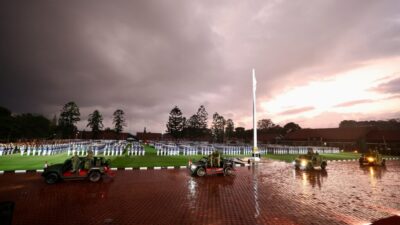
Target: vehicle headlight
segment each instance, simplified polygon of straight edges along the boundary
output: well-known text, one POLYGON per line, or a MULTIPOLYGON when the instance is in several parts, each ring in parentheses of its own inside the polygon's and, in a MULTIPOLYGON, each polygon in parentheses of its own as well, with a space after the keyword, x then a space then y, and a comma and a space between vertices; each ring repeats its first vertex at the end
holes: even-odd
POLYGON ((307 161, 305 160, 301 160, 301 166, 305 167, 307 165, 307 161))
POLYGON ((191 170, 194 170, 198 167, 196 165, 192 165, 190 166, 191 170))
POLYGON ((375 159, 373 157, 369 157, 367 158, 368 162, 373 162, 375 159))

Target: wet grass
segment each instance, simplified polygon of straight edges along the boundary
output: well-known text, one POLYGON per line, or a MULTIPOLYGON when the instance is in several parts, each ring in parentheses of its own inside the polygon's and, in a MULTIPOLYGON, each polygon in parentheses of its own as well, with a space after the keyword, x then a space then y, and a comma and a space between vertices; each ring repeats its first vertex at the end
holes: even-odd
MULTIPOLYGON (((118 156, 107 156, 105 157, 111 160, 111 167, 117 167, 121 168, 126 167, 131 167, 135 168, 142 167, 153 167, 160 166, 164 167, 169 166, 184 166, 188 164, 189 159, 196 160, 204 157, 200 155, 190 156, 157 156, 154 148, 149 146, 145 146, 145 156, 130 156, 126 155, 118 156)), ((29 170, 42 169, 46 161, 50 164, 61 163, 65 161, 69 156, 65 153, 62 154, 49 156, 33 156, 29 157, 25 156, 21 156, 17 154, 14 155, 0 156, 0 171, 9 170, 29 170)), ((335 154, 320 154, 327 160, 334 160, 355 159, 359 158, 360 154, 354 153, 339 153, 335 154)), ((270 154, 262 157, 266 159, 276 160, 288 162, 292 162, 298 155, 285 154, 283 155, 274 155, 270 154)), ((240 156, 236 155, 234 156, 224 156, 227 157, 235 157, 239 158, 244 157, 250 157, 247 155, 240 156)))
POLYGON ((0 159, 0 170, 26 170, 43 169, 44 165, 46 161, 50 164, 60 163, 65 161, 68 157, 66 153, 61 154, 48 156, 32 156, 28 157, 26 156, 22 156, 19 154, 1 156, 0 159))

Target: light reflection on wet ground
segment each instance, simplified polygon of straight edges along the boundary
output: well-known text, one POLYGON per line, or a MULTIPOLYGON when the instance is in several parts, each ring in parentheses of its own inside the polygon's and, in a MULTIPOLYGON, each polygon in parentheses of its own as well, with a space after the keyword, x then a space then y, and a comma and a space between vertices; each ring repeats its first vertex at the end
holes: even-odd
POLYGON ((359 167, 358 162, 342 162, 330 163, 326 171, 295 171, 289 163, 269 161, 257 167, 239 167, 233 177, 214 176, 199 178, 189 176, 187 170, 135 171, 118 171, 115 179, 105 179, 100 183, 75 181, 59 183, 55 185, 46 185, 38 174, 5 174, 0 176, 0 201, 11 200, 16 202, 14 224, 189 224, 361 224, 400 213, 400 161, 389 161, 386 168, 372 167, 359 167))

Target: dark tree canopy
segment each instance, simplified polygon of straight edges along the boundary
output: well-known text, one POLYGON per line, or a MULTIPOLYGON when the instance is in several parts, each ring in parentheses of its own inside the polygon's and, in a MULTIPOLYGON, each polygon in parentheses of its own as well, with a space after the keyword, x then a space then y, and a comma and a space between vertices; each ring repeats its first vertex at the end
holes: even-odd
POLYGON ((218 114, 217 112, 213 114, 213 120, 212 127, 211 131, 215 141, 219 143, 220 143, 224 142, 225 128, 226 122, 223 116, 218 114))
POLYGON ((166 123, 167 130, 166 132, 176 139, 180 138, 182 137, 182 133, 185 125, 185 120, 186 120, 183 116, 181 110, 176 106, 170 111, 169 120, 167 124, 166 123))
POLYGON ((286 124, 283 128, 285 131, 285 133, 290 133, 301 129, 301 127, 297 124, 293 122, 290 122, 286 124))
POLYGON ((76 104, 75 102, 68 102, 68 103, 64 105, 61 111, 59 118, 59 129, 61 130, 63 138, 72 138, 74 133, 78 130, 77 129, 75 125, 79 120, 80 122, 80 115, 79 108, 76 104))
POLYGON ((18 139, 48 138, 52 136, 52 130, 50 124, 52 123, 48 119, 41 115, 37 115, 28 113, 26 114, 12 115, 10 110, 0 107, 0 140, 10 141, 14 141, 18 139))
POLYGON ((235 134, 236 138, 241 139, 245 139, 245 134, 246 136, 245 129, 244 127, 236 127, 235 130, 235 134))
POLYGON ((41 138, 47 138, 51 136, 50 131, 51 133, 51 121, 43 116, 41 115, 34 115, 29 113, 27 114, 23 114, 15 116, 15 128, 16 128, 13 133, 13 137, 16 137, 24 139, 41 138))
POLYGON ((206 130, 208 126, 207 123, 208 118, 208 114, 204 106, 202 105, 201 105, 198 110, 196 115, 197 115, 198 120, 199 124, 199 128, 203 130, 206 130))
POLYGON ((199 118, 197 114, 193 114, 189 119, 185 121, 184 134, 184 136, 190 138, 194 139, 200 136, 201 136, 201 127, 199 118))
POLYGON ((275 127, 275 125, 272 121, 271 119, 262 119, 260 120, 259 120, 257 124, 257 128, 261 130, 267 130, 271 128, 275 127))
POLYGON ((0 118, 7 117, 11 117, 11 111, 8 109, 0 106, 0 118))
POLYGON ((115 127, 114 128, 117 133, 119 133, 123 131, 123 127, 127 126, 126 125, 125 119, 124 116, 124 111, 120 109, 117 109, 113 114, 113 123, 115 127))
POLYGON ((228 140, 232 138, 234 135, 234 123, 232 119, 228 119, 227 121, 226 119, 226 123, 225 134, 228 140))
POLYGON ((99 111, 97 110, 96 110, 91 114, 90 114, 88 118, 88 122, 87 127, 89 127, 92 129, 93 137, 93 138, 97 138, 97 135, 99 132, 103 127, 103 122, 102 124, 103 118, 99 111))

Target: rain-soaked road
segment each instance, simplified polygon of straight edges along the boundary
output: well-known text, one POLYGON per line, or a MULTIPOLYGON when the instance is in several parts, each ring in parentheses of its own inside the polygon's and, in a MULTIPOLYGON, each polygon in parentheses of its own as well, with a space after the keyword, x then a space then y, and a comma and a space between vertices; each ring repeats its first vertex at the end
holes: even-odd
POLYGON ((400 214, 400 161, 388 161, 386 169, 369 167, 361 169, 356 162, 344 162, 330 163, 326 172, 319 171, 309 172, 295 172, 288 163, 269 161, 255 168, 239 167, 233 177, 214 177, 197 178, 191 177, 185 169, 178 170, 118 171, 114 180, 105 179, 100 183, 93 183, 78 181, 61 182, 55 185, 46 185, 38 174, 0 174, 0 201, 10 200, 15 202, 13 224, 37 224, 46 225, 69 224, 73 225, 82 224, 88 225, 107 224, 258 224, 364 224, 380 218, 400 214))

